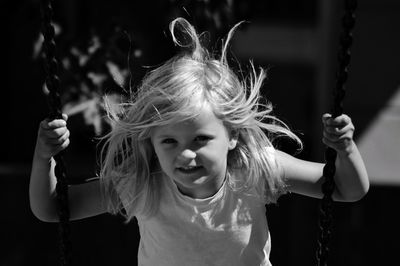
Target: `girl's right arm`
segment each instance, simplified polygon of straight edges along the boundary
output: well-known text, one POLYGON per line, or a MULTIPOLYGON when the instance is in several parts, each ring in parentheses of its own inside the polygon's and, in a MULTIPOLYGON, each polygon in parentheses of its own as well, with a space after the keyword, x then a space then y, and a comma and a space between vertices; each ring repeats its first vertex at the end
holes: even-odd
MULTIPOLYGON (((31 210, 38 219, 48 222, 58 222, 56 195, 56 178, 54 173, 55 163, 53 156, 65 148, 69 145, 69 132, 66 126, 67 115, 63 115, 63 119, 56 119, 51 121, 45 120, 40 123, 36 145, 33 160, 30 179, 29 192, 31 210)), ((68 191, 70 214, 70 219, 75 220, 100 214, 106 212, 101 195, 100 182, 98 180, 84 184, 71 186, 68 191)))

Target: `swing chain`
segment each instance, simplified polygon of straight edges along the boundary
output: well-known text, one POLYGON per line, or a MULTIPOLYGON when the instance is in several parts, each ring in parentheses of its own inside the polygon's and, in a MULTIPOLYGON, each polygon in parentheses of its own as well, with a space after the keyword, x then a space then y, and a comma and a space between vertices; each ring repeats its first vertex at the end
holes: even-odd
MULTIPOLYGON (((45 84, 48 90, 47 99, 49 110, 49 119, 62 119, 61 103, 59 91, 60 85, 60 81, 58 77, 58 61, 56 57, 55 29, 52 23, 53 12, 52 5, 52 0, 41 0, 42 14, 42 32, 44 39, 44 46, 45 64, 46 77, 45 84)), ((61 265, 66 266, 71 265, 71 252, 70 229, 69 220, 70 216, 68 202, 68 185, 65 164, 63 158, 62 151, 53 157, 56 162, 55 171, 55 175, 57 179, 56 189, 59 221, 60 247, 61 259, 61 265)))
MULTIPOLYGON (((324 195, 320 203, 319 216, 319 235, 316 255, 317 261, 317 266, 326 266, 327 264, 329 249, 328 245, 330 241, 333 216, 333 202, 332 195, 335 188, 334 177, 336 171, 335 162, 337 154, 335 150, 329 147, 325 151, 325 156, 326 164, 323 170, 323 176, 325 177, 325 181, 322 186, 322 191, 324 195)), ((345 94, 345 83, 348 77, 348 67, 350 63, 351 56, 350 49, 353 41, 352 30, 355 24, 355 12, 357 5, 357 0, 345 0, 345 13, 342 19, 342 32, 340 36, 340 42, 338 56, 339 67, 336 76, 336 82, 333 94, 334 100, 332 114, 333 118, 339 116, 343 113, 343 101, 345 94)))

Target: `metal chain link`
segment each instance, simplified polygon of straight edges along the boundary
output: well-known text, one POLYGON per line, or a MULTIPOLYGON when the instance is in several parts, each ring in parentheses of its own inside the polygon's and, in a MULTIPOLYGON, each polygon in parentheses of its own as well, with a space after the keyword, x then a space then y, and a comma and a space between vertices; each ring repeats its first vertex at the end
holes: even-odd
MULTIPOLYGON (((335 188, 334 177, 336 171, 335 162, 337 154, 335 150, 329 147, 326 148, 325 155, 326 165, 324 166, 323 175, 325 177, 325 181, 322 186, 322 191, 324 195, 320 203, 319 216, 319 235, 316 256, 318 266, 327 266, 329 250, 328 246, 331 238, 331 234, 333 215, 332 216, 333 204, 332 195, 335 188)), ((335 117, 340 116, 343 112, 343 101, 345 94, 345 82, 347 81, 348 73, 348 68, 351 56, 350 49, 352 42, 352 32, 355 22, 355 12, 357 5, 357 0, 345 0, 345 13, 342 19, 342 32, 340 36, 340 46, 338 54, 338 60, 339 64, 336 76, 336 84, 334 90, 334 101, 332 111, 332 116, 335 117)))
MULTIPOLYGON (((55 35, 55 31, 51 21, 53 14, 51 0, 42 0, 43 27, 42 31, 44 38, 44 51, 46 58, 45 69, 46 67, 46 86, 49 92, 47 99, 49 106, 49 119, 61 118, 61 105, 59 93, 58 62, 56 58, 56 44, 54 40, 55 35)), ((325 152, 325 156, 326 164, 323 170, 323 174, 326 179, 322 187, 324 195, 320 205, 320 211, 319 224, 320 232, 318 240, 318 246, 316 254, 318 266, 326 266, 328 257, 329 249, 328 245, 331 237, 332 217, 332 213, 333 203, 332 196, 335 186, 333 178, 336 170, 335 165, 336 151, 328 147, 325 152)), ((351 58, 350 49, 352 42, 352 32, 355 22, 355 17, 354 13, 357 5, 357 0, 345 0, 345 14, 342 20, 343 30, 340 39, 340 49, 338 54, 339 68, 336 78, 336 85, 334 91, 334 104, 332 112, 333 118, 341 115, 343 111, 342 103, 345 95, 345 84, 348 74, 348 66, 351 58)), ((56 163, 55 174, 57 178, 57 184, 56 188, 58 205, 60 241, 61 263, 66 266, 71 264, 71 244, 69 236, 70 232, 69 219, 68 194, 68 185, 64 161, 61 152, 54 157, 56 163)))
MULTIPOLYGON (((45 83, 49 93, 47 96, 47 100, 49 107, 49 119, 62 118, 61 106, 61 102, 59 93, 60 83, 58 76, 58 61, 56 57, 55 29, 52 23, 53 12, 52 5, 52 0, 41 0, 42 16, 42 32, 44 39, 44 46, 45 64, 46 76, 45 83)), ((71 252, 70 229, 69 220, 70 216, 68 202, 68 185, 64 160, 63 159, 62 152, 54 156, 54 160, 56 161, 55 174, 57 181, 56 187, 59 223, 60 245, 61 261, 61 265, 66 266, 71 265, 71 252)))

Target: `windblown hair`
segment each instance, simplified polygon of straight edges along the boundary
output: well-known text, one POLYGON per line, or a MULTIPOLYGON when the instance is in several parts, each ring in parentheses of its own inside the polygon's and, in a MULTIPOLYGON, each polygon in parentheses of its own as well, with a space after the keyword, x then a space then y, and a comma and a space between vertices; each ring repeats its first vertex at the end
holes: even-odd
POLYGON ((121 105, 122 115, 116 112, 112 106, 108 106, 108 114, 113 122, 113 129, 106 137, 106 142, 100 175, 104 190, 109 211, 116 214, 125 207, 128 222, 133 216, 127 206, 141 205, 142 212, 147 215, 153 214, 158 208, 162 179, 159 174, 160 170, 150 138, 152 130, 157 127, 194 118, 200 113, 205 104, 210 105, 217 118, 221 119, 229 132, 236 132, 238 136, 237 146, 228 153, 227 181, 230 188, 244 190, 258 187, 260 179, 264 179, 266 194, 262 195, 265 202, 274 202, 285 190, 285 184, 268 147, 272 148, 272 139, 281 136, 286 136, 298 142, 301 148, 301 141, 284 123, 272 115, 272 105, 261 97, 260 89, 267 73, 261 68, 258 73, 251 62, 251 73, 242 80, 232 71, 227 62, 226 54, 230 40, 240 23, 231 29, 223 45, 221 56, 218 60, 201 45, 201 39, 191 24, 181 17, 171 21, 170 30, 173 40, 183 51, 146 75, 138 89, 128 102, 121 105), (241 175, 235 175, 235 171, 240 171, 241 175))

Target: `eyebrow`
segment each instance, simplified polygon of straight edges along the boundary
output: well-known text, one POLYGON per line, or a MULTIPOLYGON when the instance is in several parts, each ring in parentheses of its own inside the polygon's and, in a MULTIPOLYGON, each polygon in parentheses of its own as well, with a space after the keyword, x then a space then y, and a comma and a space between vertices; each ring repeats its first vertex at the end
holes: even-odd
MULTIPOLYGON (((156 139, 173 138, 174 138, 178 137, 170 134, 162 134, 157 136, 156 135, 156 139)), ((193 135, 198 136, 202 135, 206 136, 210 136, 211 137, 215 135, 215 134, 208 132, 197 132, 195 135, 193 132, 193 135)))
POLYGON ((173 138, 173 136, 171 135, 164 134, 156 136, 157 139, 169 138, 173 138))

